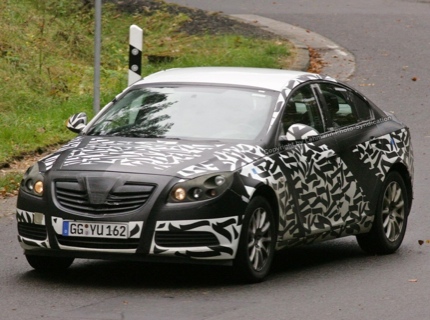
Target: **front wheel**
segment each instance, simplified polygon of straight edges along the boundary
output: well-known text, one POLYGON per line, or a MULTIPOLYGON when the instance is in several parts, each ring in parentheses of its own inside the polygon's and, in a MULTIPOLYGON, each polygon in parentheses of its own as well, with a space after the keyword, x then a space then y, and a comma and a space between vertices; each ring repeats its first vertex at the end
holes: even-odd
POLYGON ((388 174, 382 186, 375 215, 375 219, 371 230, 369 233, 357 235, 357 240, 360 247, 366 252, 372 254, 387 254, 394 253, 400 246, 403 240, 406 230, 407 222, 409 211, 409 201, 405 184, 401 175, 398 172, 394 171, 388 174))
POLYGON ((39 256, 35 255, 25 255, 26 258, 31 267, 38 271, 45 272, 55 272, 62 271, 70 267, 74 260, 74 258, 60 257, 39 256))
POLYGON ((234 266, 239 277, 250 282, 260 282, 266 277, 270 270, 274 255, 276 236, 275 221, 271 206, 265 198, 257 196, 250 201, 246 210, 237 254, 235 261, 234 266))

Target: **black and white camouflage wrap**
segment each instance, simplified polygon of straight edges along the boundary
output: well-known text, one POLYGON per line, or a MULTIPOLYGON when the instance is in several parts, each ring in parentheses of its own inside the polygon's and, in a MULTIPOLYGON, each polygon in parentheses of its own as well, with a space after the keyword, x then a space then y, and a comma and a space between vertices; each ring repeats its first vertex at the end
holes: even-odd
POLYGON ((286 134, 286 140, 289 141, 300 141, 308 139, 311 137, 319 135, 318 131, 311 127, 303 124, 295 124, 289 127, 286 134))
POLYGON ((70 141, 66 144, 64 145, 54 153, 40 160, 45 166, 45 170, 48 171, 50 170, 55 162, 64 150, 65 151, 69 149, 76 148, 80 145, 80 144, 83 138, 82 136, 78 136, 70 141))
POLYGON ((369 203, 354 177, 346 165, 339 157, 335 157, 335 152, 325 145, 317 146, 310 143, 300 145, 281 157, 288 170, 296 195, 297 203, 291 196, 286 203, 286 209, 280 220, 283 240, 303 241, 307 236, 318 235, 314 238, 308 238, 306 242, 316 241, 320 238, 335 238, 343 235, 360 233, 365 228, 370 228, 373 218, 369 211, 369 203))
POLYGON ((137 141, 117 141, 101 138, 93 138, 86 146, 72 151, 64 161, 63 166, 78 165, 83 166, 95 164, 118 164, 122 166, 140 166, 144 164, 148 164, 159 170, 164 170, 180 163, 195 159, 201 156, 202 152, 218 147, 217 145, 181 144, 176 142, 162 141, 153 142, 137 141))
POLYGON ((231 259, 235 257, 241 229, 241 224, 239 224, 238 217, 229 217, 227 218, 194 220, 172 221, 158 221, 156 225, 150 252, 152 254, 181 257, 205 259, 231 259), (170 248, 157 245, 155 239, 155 233, 160 231, 205 232, 212 233, 217 239, 220 245, 207 247, 198 247, 170 248))
POLYGON ((289 82, 286 88, 286 93, 287 95, 294 89, 301 84, 308 81, 317 80, 325 80, 333 82, 337 82, 335 79, 329 76, 317 74, 305 74, 289 82))
POLYGON ((243 144, 238 144, 236 145, 226 147, 213 152, 213 158, 195 165, 190 166, 178 172, 181 176, 185 177, 208 173, 216 171, 235 171, 244 166, 255 161, 256 160, 265 156, 264 149, 258 146, 243 144))
MULTIPOLYGON (((115 163, 124 166, 140 166, 148 163, 160 171, 182 162, 199 158, 205 152, 215 150, 211 159, 194 164, 179 171, 179 175, 185 178, 213 172, 228 171, 238 171, 244 178, 245 193, 241 195, 244 202, 249 202, 255 191, 255 183, 247 185, 248 178, 270 187, 276 194, 279 212, 279 230, 278 239, 284 246, 327 239, 349 234, 355 234, 370 228, 373 217, 370 213, 368 200, 347 166, 325 145, 317 146, 311 143, 299 144, 282 152, 268 154, 259 146, 240 144, 231 146, 217 145, 182 145, 177 142, 144 142, 130 143, 126 141, 115 142, 102 138, 96 138, 85 146, 72 151, 64 162, 64 167, 76 164, 83 166, 90 164, 115 163), (291 189, 295 190, 296 195, 292 194, 291 189), (326 160, 333 156, 334 160, 326 160)), ((194 258, 203 257, 205 251, 212 259, 215 255, 221 259, 234 256, 235 237, 231 236, 224 238, 214 228, 225 221, 208 221, 195 229, 211 232, 222 239, 220 252, 215 253, 214 248, 199 248, 194 251, 164 248, 158 246, 153 242, 150 249, 153 254, 174 255, 188 255, 194 258)), ((196 221, 163 221, 157 223, 156 230, 178 229, 195 225, 196 221)), ((240 233, 241 225, 239 219, 225 219, 231 223, 228 230, 233 234, 240 233)), ((64 150, 79 146, 80 138, 63 147, 64 150)), ((379 157, 361 160, 375 166, 379 157)), ((355 150, 362 150, 366 154, 369 142, 363 145, 357 146, 355 150)), ((391 136, 380 137, 387 145, 391 146, 391 136)), ((397 142, 404 138, 404 132, 394 138, 397 142)), ((402 153, 395 147, 396 157, 401 157, 402 153)), ((378 169, 375 174, 381 174, 378 169)), ((49 157, 43 161, 50 161, 49 157)))
POLYGON ((408 130, 404 128, 398 131, 387 134, 356 146, 353 150, 354 153, 357 153, 361 161, 368 166, 369 170, 382 181, 394 163, 401 163, 405 165, 412 179, 414 174, 413 159, 413 154, 410 134, 408 130))
MULTIPOLYGON (((370 230, 374 218, 369 201, 345 162, 327 145, 315 140, 309 143, 294 143, 270 152, 257 145, 238 143, 188 143, 159 139, 143 140, 120 138, 78 136, 55 153, 41 160, 47 172, 53 168, 61 156, 63 161, 58 165, 59 170, 76 172, 80 170, 105 170, 103 166, 112 166, 111 172, 142 173, 145 167, 154 175, 168 175, 184 181, 206 174, 218 172, 234 172, 242 184, 239 198, 247 204, 260 186, 268 188, 275 194, 279 215, 278 224, 277 247, 291 246, 366 232, 370 230)), ((235 257, 241 231, 244 212, 237 212, 234 216, 210 219, 170 220, 156 221, 150 246, 150 255, 185 257, 196 259, 230 260, 235 257), (156 232, 205 232, 213 235, 220 244, 215 246, 183 247, 166 247, 156 243, 156 232)), ((360 144, 353 147, 353 152, 377 179, 382 181, 394 163, 403 163, 413 178, 413 157, 409 133, 407 129, 397 131, 360 144)), ((278 101, 271 119, 269 131, 277 124, 286 98, 291 91, 305 81, 319 79, 336 81, 332 78, 316 75, 305 75, 289 82, 278 101)), ((309 126, 297 124, 287 132, 287 139, 291 141, 308 139, 319 134, 309 126)), ((18 209, 17 220, 24 223, 46 223, 39 214, 18 209)), ((49 240, 39 241, 19 237, 24 248, 50 248, 49 240)), ((143 221, 128 222, 132 238, 141 238, 143 229, 143 221)), ((104 251, 128 253, 135 253, 136 249, 113 250, 80 248, 61 246, 65 250, 104 251)), ((51 221, 55 234, 61 235, 64 218, 54 216, 51 221)), ((70 120, 73 125, 82 120, 78 118, 70 120)))
MULTIPOLYGON (((16 218, 18 223, 38 225, 39 226, 46 226, 45 215, 38 213, 17 209, 16 214, 16 218)), ((23 248, 29 250, 40 248, 47 249, 51 248, 48 238, 42 240, 38 240, 27 238, 21 237, 23 236, 18 235, 18 240, 23 248)))
MULTIPOLYGON (((269 186, 275 192, 279 207, 279 241, 290 245, 300 241, 312 242, 319 239, 317 237, 325 238, 357 233, 370 226, 373 218, 370 214, 368 201, 365 197, 363 191, 358 185, 356 180, 343 162, 326 145, 318 146, 311 144, 299 144, 284 152, 271 156, 267 156, 252 164, 244 167, 240 170, 241 175, 251 178, 269 186), (314 234, 318 234, 316 238, 305 239, 314 234), (326 160, 332 156, 334 160, 326 160), (296 196, 290 191, 295 190, 296 196), (290 172, 287 177, 284 172, 290 172)), ((243 197, 245 201, 252 196, 255 190, 252 186, 246 186, 248 197, 243 197)))
POLYGON ((280 95, 277 102, 276 101, 276 106, 271 119, 270 125, 267 131, 268 132, 272 129, 273 125, 275 125, 277 122, 278 116, 279 118, 282 110, 282 107, 285 103, 285 94, 281 95, 280 95))
POLYGON ((70 117, 67 122, 67 128, 75 132, 79 132, 83 130, 86 127, 87 123, 87 117, 86 113, 82 112, 81 112, 70 117))

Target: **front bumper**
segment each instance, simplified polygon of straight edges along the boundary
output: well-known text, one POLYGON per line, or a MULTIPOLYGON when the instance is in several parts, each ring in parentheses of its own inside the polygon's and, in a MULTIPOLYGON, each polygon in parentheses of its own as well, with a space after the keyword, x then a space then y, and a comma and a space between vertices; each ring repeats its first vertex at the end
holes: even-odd
POLYGON ((138 210, 125 214, 95 216, 86 214, 75 213, 65 210, 49 197, 38 199, 21 191, 17 203, 18 239, 26 254, 74 257, 81 258, 139 260, 174 260, 191 262, 216 260, 220 262, 235 259, 246 203, 238 193, 230 189, 218 197, 208 201, 185 203, 165 203, 166 196, 171 187, 171 183, 166 183, 166 187, 157 189, 145 205, 138 210), (130 233, 127 239, 98 238, 90 237, 78 237, 63 235, 63 221, 75 221, 96 223, 111 222, 127 224, 130 233))

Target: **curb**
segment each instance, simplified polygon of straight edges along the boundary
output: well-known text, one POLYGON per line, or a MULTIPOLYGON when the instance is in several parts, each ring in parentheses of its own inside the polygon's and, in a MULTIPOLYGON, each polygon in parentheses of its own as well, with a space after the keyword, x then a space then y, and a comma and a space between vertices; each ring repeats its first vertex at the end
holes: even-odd
POLYGON ((355 58, 353 54, 329 39, 311 31, 307 30, 282 22, 256 15, 246 14, 235 14, 230 16, 243 22, 254 24, 266 30, 286 38, 294 45, 296 52, 296 57, 291 69, 306 71, 309 66, 309 53, 308 48, 310 47, 314 49, 319 53, 324 64, 323 69, 324 74, 328 75, 336 79, 343 81, 347 81, 353 74, 355 70, 355 58))

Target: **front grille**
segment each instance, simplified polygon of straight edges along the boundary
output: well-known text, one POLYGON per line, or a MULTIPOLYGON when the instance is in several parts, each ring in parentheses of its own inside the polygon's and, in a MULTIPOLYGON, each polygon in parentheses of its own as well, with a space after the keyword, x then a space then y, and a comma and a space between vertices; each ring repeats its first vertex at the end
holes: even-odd
POLYGON ((209 232, 193 231, 159 231, 155 233, 155 241, 157 245, 165 247, 188 247, 211 246, 218 246, 219 242, 215 235, 209 232))
MULTIPOLYGON (((142 184, 134 182, 129 182, 112 189, 103 201, 95 201, 91 199, 97 199, 97 194, 89 195, 85 183, 77 181, 56 181, 55 186, 55 192, 56 198, 60 205, 65 208, 70 210, 92 214, 111 214, 124 213, 138 209, 146 203, 153 191, 155 187, 151 185, 142 184)), ((103 197, 106 195, 102 194, 100 195, 103 197)))
POLYGON ((83 248, 102 249, 137 249, 139 243, 139 239, 114 239, 98 238, 76 237, 63 236, 57 235, 57 239, 60 244, 66 246, 83 248))
POLYGON ((38 225, 29 223, 23 223, 19 222, 18 225, 18 234, 23 237, 36 240, 40 240, 41 241, 46 239, 47 235, 46 226, 42 225, 38 225))

